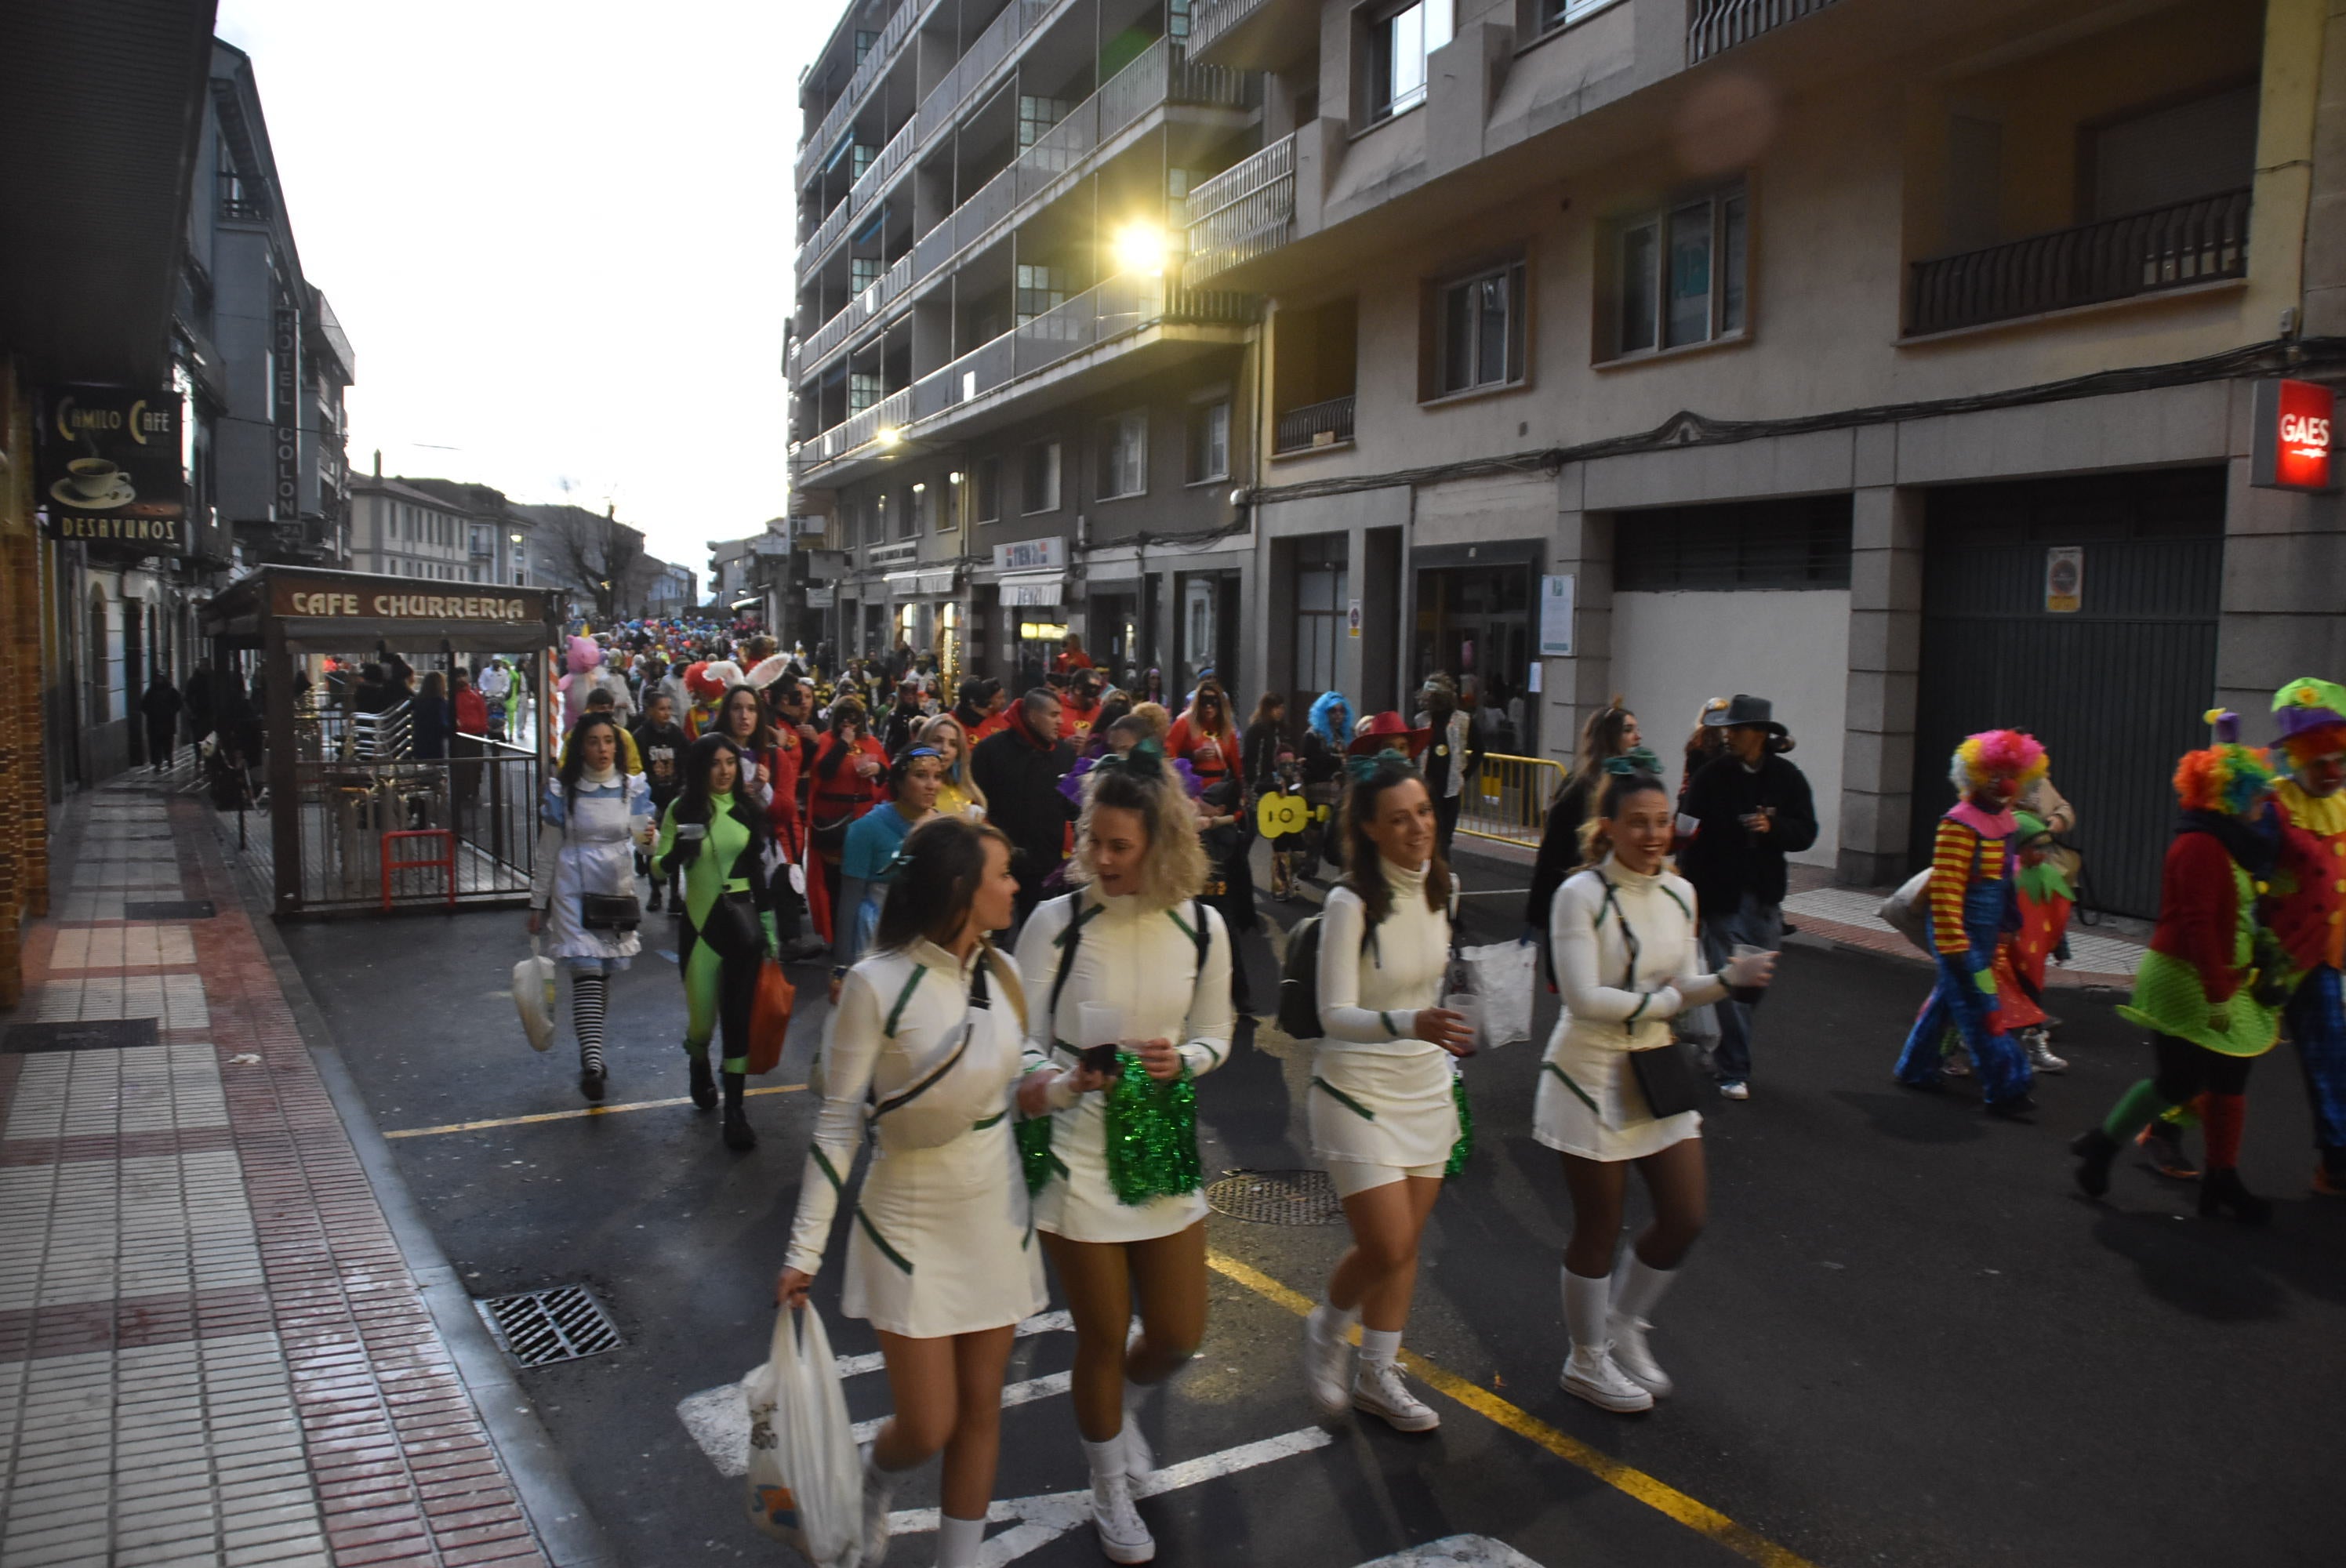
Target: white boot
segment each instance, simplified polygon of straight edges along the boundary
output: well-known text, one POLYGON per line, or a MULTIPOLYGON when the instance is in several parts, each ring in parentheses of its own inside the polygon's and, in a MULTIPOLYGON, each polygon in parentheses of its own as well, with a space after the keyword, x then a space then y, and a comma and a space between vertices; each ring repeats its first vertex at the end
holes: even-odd
POLYGON ((1562 1295, 1571 1349, 1558 1381, 1563 1390, 1606 1410, 1622 1413, 1642 1412, 1653 1407, 1653 1394, 1626 1375, 1614 1362, 1608 1328, 1610 1277, 1585 1278, 1566 1268, 1562 1271, 1562 1295))
POLYGON ((1611 1281, 1611 1308, 1607 1326, 1613 1343, 1613 1359, 1618 1369, 1658 1400, 1673 1392, 1673 1383, 1653 1357, 1647 1338, 1649 1313, 1675 1278, 1675 1271, 1654 1268, 1637 1257, 1633 1247, 1618 1267, 1611 1281))
POLYGON ((874 1444, 862 1444, 862 1568, 876 1568, 885 1560, 891 1530, 893 1483, 893 1472, 882 1471, 873 1461, 874 1444))
POLYGON ((1101 1549, 1109 1561, 1122 1565, 1152 1563, 1157 1553, 1153 1538, 1133 1505, 1126 1463, 1124 1438, 1120 1435, 1102 1442, 1085 1441, 1084 1445, 1091 1473, 1091 1512, 1101 1549))

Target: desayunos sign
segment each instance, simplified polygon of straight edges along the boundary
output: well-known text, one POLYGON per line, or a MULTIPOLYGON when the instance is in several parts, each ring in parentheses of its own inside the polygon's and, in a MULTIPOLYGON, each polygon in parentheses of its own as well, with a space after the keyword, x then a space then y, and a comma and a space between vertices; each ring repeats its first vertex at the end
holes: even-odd
POLYGON ((51 388, 46 395, 36 449, 36 495, 51 538, 123 545, 139 555, 180 555, 187 551, 180 422, 183 410, 178 393, 70 383, 51 388))
POLYGON ((2315 382, 2285 379, 2255 382, 2252 407, 2253 439, 2250 482, 2253 486, 2307 492, 2326 492, 2334 489, 2335 390, 2315 382))

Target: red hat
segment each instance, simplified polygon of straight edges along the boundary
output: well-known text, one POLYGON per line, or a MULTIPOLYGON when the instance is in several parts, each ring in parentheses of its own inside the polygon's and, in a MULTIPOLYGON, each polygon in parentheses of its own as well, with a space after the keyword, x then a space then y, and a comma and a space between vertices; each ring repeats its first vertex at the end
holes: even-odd
POLYGON ((1432 738, 1431 729, 1412 729, 1397 712, 1387 710, 1374 715, 1365 721, 1348 748, 1348 754, 1357 756, 1372 756, 1388 749, 1402 751, 1413 760, 1423 753, 1432 738))

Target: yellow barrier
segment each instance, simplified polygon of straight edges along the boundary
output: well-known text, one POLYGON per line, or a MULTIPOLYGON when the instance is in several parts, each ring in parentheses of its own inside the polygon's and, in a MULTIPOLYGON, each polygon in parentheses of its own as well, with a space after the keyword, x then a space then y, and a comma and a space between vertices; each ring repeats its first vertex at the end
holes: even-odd
POLYGON ((1566 776, 1563 765, 1550 759, 1485 753, 1478 771, 1465 782, 1457 831, 1480 838, 1535 847, 1542 837, 1547 809, 1566 776))

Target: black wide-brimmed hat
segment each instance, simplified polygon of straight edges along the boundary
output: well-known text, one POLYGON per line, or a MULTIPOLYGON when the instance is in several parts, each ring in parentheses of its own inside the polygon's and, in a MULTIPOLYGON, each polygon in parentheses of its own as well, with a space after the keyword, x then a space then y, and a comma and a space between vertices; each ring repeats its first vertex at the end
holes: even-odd
POLYGON ((1736 694, 1724 708, 1704 713, 1701 722, 1704 728, 1726 728, 1756 727, 1780 737, 1789 734, 1786 727, 1772 718, 1772 704, 1767 699, 1745 694, 1736 694))

